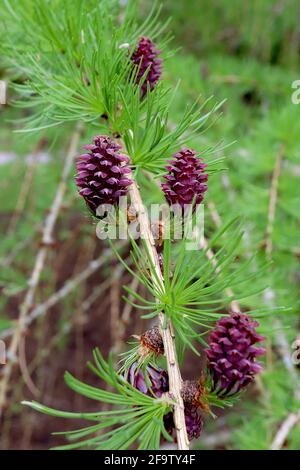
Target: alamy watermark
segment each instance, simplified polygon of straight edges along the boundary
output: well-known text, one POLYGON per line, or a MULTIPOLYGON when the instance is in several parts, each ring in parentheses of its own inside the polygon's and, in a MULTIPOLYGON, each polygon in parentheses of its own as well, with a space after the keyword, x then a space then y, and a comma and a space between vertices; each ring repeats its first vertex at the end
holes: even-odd
POLYGON ((300 339, 296 339, 292 344, 292 348, 294 351, 291 356, 293 364, 295 365, 299 365, 300 363, 300 339))
POLYGON ((291 84, 292 89, 295 89, 291 96, 291 100, 293 104, 298 105, 300 102, 300 80, 296 80, 291 84))
POLYGON ((0 340, 0 365, 2 365, 6 364, 6 346, 3 340, 0 340))
MULTIPOLYGON (((198 250, 203 242, 204 234, 204 205, 197 205, 188 204, 183 207, 177 204, 170 206, 167 204, 151 204, 148 210, 145 208, 151 227, 152 234, 155 241, 158 245, 162 245, 164 240, 179 240, 184 239, 186 243, 186 251, 198 250)), ((143 231, 141 230, 139 218, 133 206, 129 204, 126 196, 120 197, 117 207, 112 205, 106 204, 101 205, 97 208, 96 215, 99 220, 96 227, 96 233, 98 238, 102 240, 108 239, 113 240, 124 240, 131 239, 136 240, 143 237, 143 231)))
POLYGON ((7 90, 7 84, 4 80, 0 80, 0 105, 4 105, 6 104, 7 90))

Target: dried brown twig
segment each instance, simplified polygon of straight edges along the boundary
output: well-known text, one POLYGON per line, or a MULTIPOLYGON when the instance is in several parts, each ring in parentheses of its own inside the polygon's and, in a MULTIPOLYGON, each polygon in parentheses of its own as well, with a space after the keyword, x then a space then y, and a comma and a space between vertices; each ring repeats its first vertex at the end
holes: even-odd
MULTIPOLYGON (((274 225, 276 214, 276 210, 278 198, 278 188, 284 154, 284 146, 281 145, 278 156, 276 160, 272 176, 270 191, 269 207, 268 214, 268 220, 266 232, 265 245, 266 255, 270 258, 272 257, 273 249, 272 234, 273 236, 274 225)), ((293 381, 295 392, 295 397, 300 399, 300 382, 299 377, 293 363, 290 351, 290 346, 286 336, 284 333, 281 321, 277 318, 274 319, 275 328, 277 329, 276 340, 279 354, 281 355, 283 362, 293 381)), ((274 307, 276 294, 272 288, 268 288, 265 292, 265 301, 270 307, 274 307)))
MULTIPOLYGON (((271 258, 273 249, 272 237, 274 226, 278 196, 278 186, 284 154, 284 148, 282 144, 279 150, 279 154, 276 160, 272 176, 270 191, 270 195, 267 227, 266 231, 265 244, 266 252, 269 258, 271 258)), ((286 336, 282 328, 282 323, 278 318, 274 318, 274 323, 277 330, 276 339, 278 351, 287 370, 294 384, 295 396, 300 399, 300 381, 291 358, 290 347, 286 336)), ((273 289, 267 288, 264 294, 265 303, 270 307, 274 307, 276 295, 273 289)), ((230 184, 229 178, 226 174, 226 180, 223 179, 223 184, 230 193, 231 199, 234 200, 235 194, 230 184)), ((214 204, 208 203, 215 221, 216 212, 214 204)))
MULTIPOLYGON (((270 192, 269 208, 268 213, 268 222, 266 232, 265 248, 267 256, 271 258, 273 250, 273 244, 272 239, 278 196, 278 186, 284 152, 284 147, 281 146, 275 165, 272 177, 270 192)), ((300 380, 293 364, 288 341, 282 329, 282 322, 277 318, 275 318, 275 326, 278 330, 276 336, 278 350, 282 358, 284 364, 292 379, 295 389, 294 393, 296 398, 300 400, 300 380)), ((290 413, 282 423, 277 432, 270 447, 271 450, 280 450, 283 446, 290 432, 300 421, 300 412, 298 413, 290 413)), ((268 288, 265 294, 265 298, 268 304, 273 306, 276 295, 272 288, 268 288)))
MULTIPOLYGON (((265 249, 267 257, 271 259, 273 251, 273 243, 272 239, 276 214, 276 210, 278 198, 278 188, 284 154, 284 146, 281 145, 275 164, 272 176, 271 182, 267 225, 265 239, 265 249)), ((274 324, 277 330, 276 340, 278 351, 287 370, 294 384, 294 393, 296 398, 300 400, 300 380, 293 364, 288 341, 283 329, 281 321, 277 318, 274 319, 274 324)), ((270 447, 273 450, 280 449, 283 445, 289 433, 295 425, 299 423, 300 413, 291 413, 283 422, 278 431, 270 447)), ((271 307, 275 305, 276 294, 272 288, 267 288, 264 294, 265 303, 271 307)), ((232 190, 231 194, 233 198, 235 195, 232 190)), ((229 184, 228 180, 225 184, 229 184)))
MULTIPOLYGON (((46 314, 49 309, 51 308, 76 289, 79 285, 85 281, 101 267, 105 264, 110 257, 111 253, 111 249, 106 249, 98 258, 91 261, 83 271, 76 275, 72 278, 66 281, 62 287, 57 291, 50 296, 47 300, 35 307, 27 316, 24 322, 24 326, 27 327, 33 323, 36 319, 46 314)), ((10 336, 15 332, 15 328, 9 328, 0 335, 0 339, 4 339, 10 336)), ((102 292, 102 289, 99 290, 102 292)))
POLYGON ((11 218, 7 231, 8 236, 14 232, 25 207, 26 201, 30 191, 34 174, 36 167, 38 157, 41 149, 45 143, 44 139, 40 139, 38 143, 34 149, 32 153, 31 159, 27 162, 27 168, 24 176, 19 194, 16 205, 15 210, 11 218))
POLYGON ((22 250, 28 246, 29 246, 37 232, 41 229, 42 225, 41 223, 37 223, 33 228, 31 233, 25 238, 19 241, 9 253, 4 257, 0 259, 0 266, 4 268, 5 268, 11 265, 17 256, 22 250))
POLYGON ((51 207, 45 222, 42 235, 42 242, 36 257, 33 270, 28 283, 29 288, 26 293, 25 298, 20 307, 18 322, 12 337, 7 353, 8 361, 4 367, 2 372, 2 376, 0 384, 0 417, 1 417, 6 400, 7 389, 18 351, 20 339, 26 326, 26 318, 33 304, 35 295, 44 266, 49 248, 53 242, 53 233, 56 221, 63 203, 67 185, 67 181, 72 167, 78 144, 81 131, 81 125, 78 125, 71 138, 68 151, 63 169, 61 178, 51 207))

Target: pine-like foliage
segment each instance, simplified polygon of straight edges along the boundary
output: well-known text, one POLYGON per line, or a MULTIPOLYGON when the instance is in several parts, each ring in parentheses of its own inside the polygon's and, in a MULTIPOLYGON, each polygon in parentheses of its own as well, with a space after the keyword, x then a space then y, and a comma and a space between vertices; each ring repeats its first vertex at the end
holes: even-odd
MULTIPOLYGON (((188 240, 173 243, 166 241, 160 254, 164 283, 158 280, 146 246, 132 242, 131 263, 120 260, 143 288, 141 292, 126 286, 127 301, 147 319, 156 319, 161 311, 173 322, 181 354, 187 347, 200 354, 199 343, 207 347, 210 332, 220 318, 229 314, 232 301, 238 301, 242 310, 260 320, 260 332, 267 337, 268 354, 256 401, 244 399, 237 413, 232 410, 228 415, 230 441, 224 447, 269 449, 273 438, 286 415, 298 411, 299 402, 295 395, 297 386, 283 366, 278 338, 283 330, 289 345, 294 341, 296 322, 286 315, 275 317, 272 310, 279 314, 278 305, 298 306, 297 274, 299 203, 296 191, 299 161, 298 142, 298 109, 290 106, 290 95, 283 83, 294 78, 294 74, 250 60, 244 63, 233 57, 201 56, 201 75, 199 71, 199 58, 180 54, 169 60, 171 54, 157 8, 143 23, 136 24, 135 2, 129 2, 126 8, 120 8, 118 1, 53 0, 50 10, 44 0, 3 1, 3 40, 0 46, 5 64, 16 79, 14 87, 20 98, 18 105, 25 108, 25 119, 17 124, 23 132, 46 130, 51 140, 68 132, 73 123, 84 120, 88 135, 82 144, 89 142, 92 135, 102 134, 123 141, 122 151, 130 156, 133 178, 137 179, 146 203, 164 201, 163 195, 152 179, 165 176, 167 161, 184 146, 200 150, 209 175, 209 189, 199 191, 209 204, 205 216, 206 247, 199 246, 196 252, 186 250, 188 240), (140 81, 132 69, 131 54, 142 36, 150 37, 164 59, 164 75, 141 100, 147 73, 140 81), (277 157, 281 162, 276 213, 270 232, 268 221, 271 182, 277 157), (239 140, 227 153, 228 173, 215 174, 223 165, 225 147, 222 141, 225 135, 228 142, 239 140), (271 239, 273 247, 267 258, 275 261, 272 267, 265 263, 267 246, 271 239), (226 115, 211 127, 220 108, 226 115), (215 101, 204 100, 201 96, 210 96, 213 91, 216 97, 215 101), (240 226, 236 221, 242 213, 245 218, 240 226), (270 289, 263 294, 266 284, 270 289)), ((73 390, 85 396, 112 405, 112 410, 92 414, 61 412, 33 403, 35 409, 55 416, 69 418, 85 418, 97 423, 66 436, 73 441, 67 448, 124 449, 134 444, 141 448, 158 448, 162 439, 170 439, 172 425, 166 419, 173 407, 167 396, 158 398, 140 393, 126 381, 110 359, 108 365, 98 351, 95 355, 97 375, 117 391, 109 392, 83 384, 67 374, 66 380, 73 390)), ((123 371, 127 369, 139 358, 140 346, 135 344, 125 357, 123 371)), ((233 405, 233 400, 220 398, 212 392, 207 398, 208 407, 233 405)), ((192 438, 197 436, 204 417, 192 414, 190 424, 192 438)), ((86 180, 98 168, 89 168, 80 184, 86 188, 95 178, 86 180)), ((285 445, 299 447, 299 437, 295 429, 285 445)), ((143 362, 155 368, 163 366, 154 354, 143 362)), ((27 280, 23 278, 11 288, 22 290, 27 280)), ((185 6, 185 16, 191 19, 191 7, 185 6)), ((209 426, 218 433, 218 419, 209 426)))
MULTIPOLYGON (((170 60, 167 65, 167 71, 175 85, 173 77, 179 75, 185 85, 181 98, 176 104, 176 115, 180 116, 181 107, 192 100, 195 92, 206 94, 212 90, 219 99, 227 98, 223 119, 206 134, 208 141, 221 139, 226 133, 228 141, 238 141, 226 151, 228 172, 221 177, 210 180, 209 199, 213 201, 222 221, 230 214, 244 217, 243 225, 244 233, 240 253, 243 259, 248 259, 252 250, 256 249, 258 253, 253 270, 257 269, 266 256, 266 240, 272 240, 272 266, 265 274, 263 282, 270 287, 262 294, 241 302, 246 308, 261 307, 268 308, 283 305, 297 313, 299 303, 297 247, 299 212, 295 209, 299 201, 297 189, 299 158, 297 143, 299 105, 292 104, 291 97, 293 91, 296 43, 290 48, 288 39, 291 29, 296 28, 295 13, 300 8, 296 1, 284 2, 286 11, 278 16, 272 1, 262 3, 243 5, 236 1, 229 5, 221 5, 235 34, 224 41, 217 40, 220 30, 214 5, 207 1, 206 8, 207 15, 195 17, 195 6, 191 4, 183 11, 181 5, 173 15, 180 32, 180 25, 188 23, 192 28, 196 20, 205 38, 201 35, 201 44, 192 40, 192 49, 197 56, 182 54, 179 60, 170 60), (280 161, 274 222, 269 224, 270 198, 273 174, 280 161), (271 66, 269 60, 273 51, 276 55, 276 64, 271 66), (232 47, 243 44, 242 56, 232 47), (281 24, 280 32, 275 25, 274 16, 281 24), (261 31, 260 36, 250 33, 257 29, 261 31), (256 39, 260 44, 259 48, 252 47, 256 39), (245 20, 245 8, 250 12, 245 20)), ((296 315, 276 315, 277 309, 274 313, 260 318, 260 330, 267 339, 267 360, 264 364, 264 370, 256 388, 256 400, 250 393, 243 400, 243 404, 226 415, 226 427, 216 421, 209 426, 209 438, 197 445, 202 448, 211 448, 210 437, 216 437, 214 445, 219 448, 250 449, 270 449, 273 441, 284 421, 299 409, 299 368, 293 358, 297 355, 295 342, 299 328, 296 315)), ((284 449, 298 449, 300 444, 298 428, 294 427, 290 431, 284 443, 284 449)), ((215 214, 210 211, 211 230, 215 227, 215 214)), ((182 38, 186 47, 192 36, 187 37, 184 30, 182 38)), ((174 5, 168 1, 168 11, 174 5)))
POLYGON ((88 364, 93 372, 116 391, 110 392, 82 383, 66 372, 65 378, 66 384, 77 393, 93 400, 114 405, 117 409, 110 411, 83 413, 75 413, 64 411, 59 411, 46 407, 35 402, 23 402, 36 410, 52 416, 70 419, 83 419, 95 423, 87 427, 73 431, 64 433, 67 438, 71 443, 60 447, 61 450, 86 448, 98 450, 118 449, 123 450, 129 447, 139 438, 139 449, 154 449, 159 447, 161 435, 170 440, 169 436, 165 429, 163 417, 170 409, 170 404, 163 400, 148 396, 134 388, 125 378, 114 371, 112 360, 107 363, 103 358, 99 350, 94 350, 94 357, 95 365, 88 364))

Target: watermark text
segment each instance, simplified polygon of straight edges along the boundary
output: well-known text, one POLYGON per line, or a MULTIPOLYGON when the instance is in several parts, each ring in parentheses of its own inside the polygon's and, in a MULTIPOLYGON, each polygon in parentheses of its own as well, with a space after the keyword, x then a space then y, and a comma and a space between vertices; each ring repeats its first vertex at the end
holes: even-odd
POLYGON ((2 365, 6 364, 6 346, 3 340, 0 340, 0 365, 2 365))
POLYGON ((0 80, 0 105, 5 105, 6 103, 7 88, 7 84, 4 80, 0 80))

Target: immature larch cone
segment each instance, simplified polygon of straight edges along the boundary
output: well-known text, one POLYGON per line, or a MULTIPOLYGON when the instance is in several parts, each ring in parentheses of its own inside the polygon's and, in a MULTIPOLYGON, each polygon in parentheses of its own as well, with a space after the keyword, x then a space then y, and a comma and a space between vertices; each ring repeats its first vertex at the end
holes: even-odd
POLYGON ((142 96, 145 96, 148 86, 149 86, 151 92, 157 83, 161 76, 162 66, 162 59, 158 57, 160 53, 156 48, 154 44, 148 37, 143 37, 139 40, 138 44, 131 57, 131 59, 135 65, 134 70, 137 71, 136 82, 138 85, 143 78, 144 81, 141 87, 142 96))
MULTIPOLYGON (((165 393, 169 391, 169 380, 167 371, 148 364, 144 372, 138 365, 136 361, 129 369, 127 377, 128 382, 138 390, 148 396, 155 396, 159 398, 165 393), (147 380, 151 386, 151 391, 148 387, 147 380)), ((203 421, 198 407, 188 403, 184 403, 185 411, 185 421, 189 440, 199 437, 203 426, 203 421)), ((174 434, 175 428, 172 411, 164 416, 164 424, 167 431, 171 436, 174 434)))
MULTIPOLYGON (((185 421, 186 429, 189 441, 199 438, 203 427, 203 419, 200 413, 200 410, 196 406, 184 403, 185 421)), ((164 424, 167 431, 171 436, 174 435, 175 428, 173 416, 173 413, 169 413, 164 416, 164 424)))
POLYGON ((145 370, 137 365, 136 361, 129 369, 127 377, 128 382, 134 387, 141 392, 149 396, 153 396, 154 395, 159 398, 166 392, 169 390, 169 384, 168 373, 164 370, 153 366, 149 364, 146 366, 145 370), (151 386, 150 390, 148 385, 147 380, 151 386))
POLYGON ((182 383, 181 394, 185 405, 191 405, 204 412, 207 413, 209 412, 209 406, 207 400, 207 395, 208 391, 205 383, 205 379, 201 377, 199 380, 187 380, 182 383))
POLYGON ((185 414, 185 422, 189 441, 199 438, 203 427, 203 419, 200 413, 198 408, 196 406, 184 404, 185 414))
POLYGON ((233 313, 229 316, 222 317, 217 323, 215 328, 210 335, 209 347, 206 351, 208 362, 208 366, 211 376, 214 390, 222 396, 233 395, 241 390, 253 381, 255 375, 262 370, 262 366, 256 362, 257 356, 265 354, 265 348, 261 347, 256 347, 255 344, 264 340, 264 338, 256 332, 256 327, 260 325, 247 315, 238 313, 233 313))
POLYGON ((77 165, 77 174, 75 179, 80 195, 85 199, 86 203, 94 215, 96 215, 96 210, 101 204, 118 205, 119 197, 127 195, 128 187, 132 182, 128 175, 132 172, 128 166, 129 158, 120 152, 121 146, 112 141, 109 137, 100 135, 93 138, 93 144, 83 146, 90 153, 84 153, 78 158, 77 165))
POLYGON ((157 355, 161 355, 164 354, 164 346, 161 334, 158 326, 154 326, 142 334, 140 338, 140 342, 143 348, 157 355))
POLYGON ((208 173, 203 172, 207 166, 200 158, 196 156, 196 151, 186 148, 173 155, 173 159, 169 161, 170 165, 167 166, 168 174, 163 178, 167 181, 162 184, 162 189, 169 204, 172 205, 179 204, 183 209, 185 205, 193 204, 193 211, 203 200, 204 194, 207 190, 208 173))

